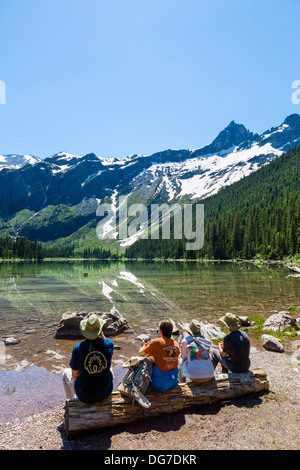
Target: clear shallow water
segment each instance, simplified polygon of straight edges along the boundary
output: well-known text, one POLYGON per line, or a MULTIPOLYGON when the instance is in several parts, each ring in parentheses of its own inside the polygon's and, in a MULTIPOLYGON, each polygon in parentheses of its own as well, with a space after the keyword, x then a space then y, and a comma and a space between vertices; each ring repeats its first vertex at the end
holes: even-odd
MULTIPOLYGON (((22 343, 32 342, 32 353, 36 354, 48 344, 53 345, 58 343, 52 341, 59 321, 63 313, 69 310, 96 310, 106 312, 116 310, 126 317, 134 330, 139 332, 148 327, 156 326, 162 317, 171 317, 175 320, 188 321, 194 318, 216 322, 220 316, 229 311, 243 315, 262 315, 267 317, 272 310, 300 304, 300 277, 292 276, 285 266, 272 265, 268 270, 266 266, 241 263, 211 262, 204 263, 162 262, 136 262, 122 263, 92 262, 50 262, 38 264, 28 263, 0 264, 0 340, 11 335, 21 340, 20 344, 9 348, 12 352, 22 348, 22 343)), ((32 357, 24 357, 23 360, 34 362, 32 357)))
POLYGON ((21 419, 46 409, 57 403, 63 402, 64 396, 63 390, 61 384, 62 380, 59 375, 55 375, 42 368, 33 366, 21 372, 15 370, 5 371, 0 373, 0 395, 1 399, 0 412, 0 424, 5 423, 14 419, 21 419))
POLYGON ((135 332, 116 338, 116 342, 122 345, 122 350, 114 354, 116 366, 130 352, 128 344, 132 345, 137 334, 150 327, 156 327, 161 318, 170 317, 177 321, 189 321, 193 318, 215 322, 228 311, 248 316, 261 315, 267 318, 272 311, 300 304, 300 277, 291 276, 287 268, 281 265, 272 265, 268 270, 266 266, 241 263, 213 262, 200 263, 188 262, 130 262, 126 263, 90 262, 71 262, 20 263, 4 263, 0 265, 0 422, 7 416, 7 409, 16 410, 23 400, 30 410, 28 394, 29 387, 24 383, 30 383, 32 403, 38 403, 41 408, 50 403, 42 397, 52 397, 54 403, 64 397, 60 379, 61 370, 68 365, 71 352, 76 341, 56 340, 54 337, 57 325, 63 313, 69 310, 106 311, 116 310, 126 317, 135 332), (15 336, 21 343, 11 346, 4 346, 3 338, 15 336), (53 379, 52 395, 48 394, 51 375, 53 379), (48 391, 45 395, 42 391, 43 387, 48 391), (7 386, 8 376, 11 381, 7 386))

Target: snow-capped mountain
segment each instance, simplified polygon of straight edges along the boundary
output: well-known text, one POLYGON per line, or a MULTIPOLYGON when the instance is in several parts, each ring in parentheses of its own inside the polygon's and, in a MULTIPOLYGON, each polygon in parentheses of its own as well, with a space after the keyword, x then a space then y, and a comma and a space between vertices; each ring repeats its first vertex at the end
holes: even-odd
POLYGON ((223 130, 211 144, 199 149, 191 150, 185 158, 174 161, 172 152, 168 151, 167 161, 161 162, 154 161, 148 168, 133 179, 129 186, 132 191, 146 187, 166 192, 169 201, 182 199, 186 195, 190 200, 203 199, 216 193, 222 188, 239 180, 279 156, 285 151, 300 144, 300 115, 291 115, 279 126, 264 133, 260 136, 247 131, 245 127, 232 121, 227 128, 223 130))
POLYGON ((32 155, 19 155, 13 154, 15 155, 0 155, 0 171, 3 169, 19 169, 28 164, 32 165, 40 161, 40 159, 39 158, 32 155))
MULTIPOLYGON (((114 190, 124 195, 124 186, 123 173, 127 173, 125 179, 128 194, 140 189, 143 193, 166 192, 168 201, 179 200, 186 195, 190 199, 203 199, 214 194, 224 187, 246 176, 290 148, 300 144, 300 116, 295 114, 287 117, 283 124, 264 133, 260 136, 249 131, 241 124, 237 124, 233 121, 223 130, 211 144, 195 150, 169 150, 148 156, 134 154, 124 159, 112 158, 100 158, 93 154, 85 156, 75 156, 63 152, 45 160, 57 166, 52 170, 52 174, 70 171, 80 164, 87 161, 96 163, 101 166, 95 173, 89 174, 81 184, 82 189, 89 182, 100 179, 101 175, 107 176, 106 171, 121 173, 116 186, 110 189, 112 195, 114 190), (132 179, 128 181, 127 175, 129 168, 132 179)), ((98 192, 97 197, 102 197, 98 192)))
POLYGON ((190 200, 197 199, 203 199, 216 193, 222 188, 235 182, 244 177, 283 153, 282 150, 274 148, 270 143, 261 146, 255 142, 245 148, 240 148, 234 145, 230 149, 221 151, 217 154, 210 154, 196 158, 191 153, 191 157, 182 162, 168 162, 164 164, 154 164, 141 175, 137 176, 130 186, 137 188, 144 186, 145 183, 150 186, 159 182, 161 189, 165 189, 168 194, 168 201, 180 199, 184 196, 188 196, 190 200))
MULTIPOLYGON (((102 158, 92 153, 82 156, 62 152, 42 160, 37 157, 16 155, 0 156, 0 214, 3 219, 9 220, 21 211, 27 210, 32 220, 39 220, 36 215, 50 207, 58 208, 51 217, 56 224, 62 237, 61 206, 75 208, 78 213, 88 215, 90 220, 96 218, 95 211, 100 202, 113 202, 117 211, 119 196, 126 196, 128 201, 140 202, 148 205, 154 202, 172 202, 191 200, 196 201, 214 195, 221 189, 247 176, 291 148, 300 145, 300 115, 294 114, 287 117, 283 123, 259 135, 248 131, 244 125, 231 122, 210 144, 197 149, 167 150, 150 155, 131 155, 123 159, 117 158, 102 158)), ((84 216, 73 225, 77 230, 88 221, 84 216)), ((66 219, 64 225, 70 227, 71 222, 66 219)), ((38 228, 34 235, 39 239, 38 228)), ((47 241, 47 233, 43 239, 47 241)))

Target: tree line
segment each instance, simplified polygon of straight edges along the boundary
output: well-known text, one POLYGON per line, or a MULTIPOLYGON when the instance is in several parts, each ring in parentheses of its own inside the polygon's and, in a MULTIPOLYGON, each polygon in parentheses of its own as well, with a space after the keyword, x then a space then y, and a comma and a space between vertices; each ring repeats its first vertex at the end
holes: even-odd
POLYGON ((11 259, 15 258, 22 259, 35 259, 40 260, 44 258, 44 253, 42 245, 37 241, 30 241, 23 237, 12 238, 10 237, 0 237, 0 259, 11 259))
POLYGON ((113 253, 109 250, 102 247, 88 248, 81 250, 76 250, 71 246, 46 246, 38 241, 31 241, 23 237, 11 238, 13 237, 0 237, 0 259, 17 259, 40 260, 47 258, 70 258, 81 257, 87 259, 117 259, 121 256, 116 252, 113 253))

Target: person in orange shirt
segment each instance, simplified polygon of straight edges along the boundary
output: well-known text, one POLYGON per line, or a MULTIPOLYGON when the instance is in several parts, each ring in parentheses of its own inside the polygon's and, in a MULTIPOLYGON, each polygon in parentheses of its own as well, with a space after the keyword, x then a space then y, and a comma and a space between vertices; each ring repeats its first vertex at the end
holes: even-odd
POLYGON ((177 341, 171 338, 173 328, 172 323, 168 320, 162 320, 159 324, 160 337, 152 340, 148 343, 142 342, 141 347, 138 354, 142 356, 151 357, 152 355, 154 362, 152 376, 152 387, 157 391, 165 391, 169 389, 174 388, 178 385, 178 375, 179 371, 178 366, 178 358, 180 354, 180 349, 177 341))

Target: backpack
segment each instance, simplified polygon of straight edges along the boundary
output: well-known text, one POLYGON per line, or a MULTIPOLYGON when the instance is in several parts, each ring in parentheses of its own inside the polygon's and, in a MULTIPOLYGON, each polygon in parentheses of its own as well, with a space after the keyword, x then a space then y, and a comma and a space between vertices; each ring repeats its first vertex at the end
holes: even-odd
POLYGON ((194 348, 190 346, 191 344, 190 342, 189 344, 191 360, 194 354, 195 358, 199 355, 200 355, 200 357, 207 360, 210 359, 210 351, 211 341, 207 340, 204 338, 196 337, 192 336, 192 342, 196 343, 194 348))
POLYGON ((125 364, 122 366, 128 369, 121 383, 119 384, 118 389, 120 393, 124 395, 132 398, 132 407, 136 400, 142 407, 146 408, 150 408, 151 403, 145 395, 146 392, 151 381, 153 364, 153 359, 149 357, 133 357, 125 364))

